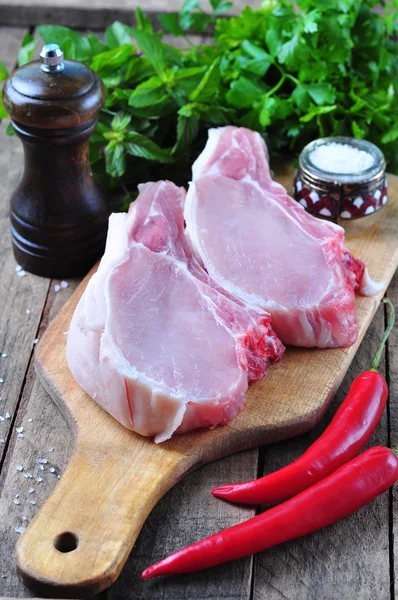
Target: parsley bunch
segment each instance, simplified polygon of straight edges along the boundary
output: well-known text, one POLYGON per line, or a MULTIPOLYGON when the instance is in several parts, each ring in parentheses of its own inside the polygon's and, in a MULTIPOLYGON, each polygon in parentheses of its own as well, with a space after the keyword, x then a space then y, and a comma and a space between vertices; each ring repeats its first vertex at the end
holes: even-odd
MULTIPOLYGON (((205 144, 208 128, 231 124, 245 126, 260 132, 266 141, 272 155, 288 161, 296 157, 306 143, 319 136, 350 135, 371 140, 384 151, 390 171, 398 173, 398 46, 396 42, 398 1, 387 4, 372 0, 265 0, 258 11, 247 6, 238 17, 226 17, 221 14, 232 6, 224 0, 209 0, 214 12, 210 16, 201 10, 198 0, 186 0, 179 15, 167 14, 159 17, 162 29, 156 32, 145 14, 137 8, 135 29, 117 21, 105 31, 105 41, 90 32, 84 36, 66 27, 42 26, 36 29, 43 42, 58 42, 67 57, 82 61, 99 74, 106 88, 106 101, 96 130, 89 143, 94 172, 111 191, 127 202, 133 199, 137 182, 167 178, 184 185, 189 178, 191 164, 205 144), (202 33, 210 26, 215 32, 206 43, 194 44, 186 32, 202 33), (165 32, 178 39, 176 45, 164 41, 165 32)), ((19 57, 20 65, 30 59, 36 42, 32 36, 25 36, 19 57)), ((7 76, 0 63, 0 78, 7 76)))

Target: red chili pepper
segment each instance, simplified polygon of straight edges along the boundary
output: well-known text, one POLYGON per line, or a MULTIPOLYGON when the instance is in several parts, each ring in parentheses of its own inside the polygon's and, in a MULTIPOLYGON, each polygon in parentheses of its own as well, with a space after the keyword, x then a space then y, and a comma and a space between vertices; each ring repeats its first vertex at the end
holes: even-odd
POLYGON ((225 485, 212 489, 212 495, 234 502, 249 504, 276 503, 290 498, 324 478, 358 454, 371 436, 379 422, 388 397, 388 388, 384 377, 377 371, 383 349, 389 334, 394 326, 395 316, 394 308, 389 299, 382 299, 390 306, 390 316, 388 326, 373 360, 370 371, 361 373, 353 382, 347 396, 328 427, 318 439, 299 459, 279 470, 256 480, 241 483, 225 485))
POLYGON ((210 567, 261 551, 289 540, 298 538, 325 527, 356 511, 392 486, 398 479, 398 458, 390 449, 383 447, 373 447, 343 466, 327 477, 294 497, 243 523, 234 526, 206 538, 183 549, 146 569, 141 575, 144 580, 155 576, 184 573, 201 570, 210 567))

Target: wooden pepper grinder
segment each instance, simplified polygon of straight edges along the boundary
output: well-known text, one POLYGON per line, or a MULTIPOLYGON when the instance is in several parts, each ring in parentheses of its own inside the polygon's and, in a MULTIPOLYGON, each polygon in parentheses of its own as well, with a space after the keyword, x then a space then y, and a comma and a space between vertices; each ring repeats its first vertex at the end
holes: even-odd
POLYGON ((104 251, 109 211, 105 196, 93 178, 88 156, 88 139, 95 127, 104 98, 103 84, 92 70, 77 61, 64 60, 62 50, 55 44, 44 45, 40 56, 42 61, 34 61, 16 70, 7 81, 3 90, 3 101, 11 117, 13 126, 24 146, 25 166, 21 182, 11 198, 11 229, 14 253, 17 261, 25 269, 38 275, 61 278, 86 273, 104 251))

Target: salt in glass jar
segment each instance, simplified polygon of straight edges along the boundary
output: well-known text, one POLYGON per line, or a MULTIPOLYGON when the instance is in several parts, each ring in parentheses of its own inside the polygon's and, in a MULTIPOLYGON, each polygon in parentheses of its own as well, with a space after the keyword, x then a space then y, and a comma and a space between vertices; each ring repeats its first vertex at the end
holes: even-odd
POLYGON ((338 218, 349 219, 357 218, 369 215, 380 209, 387 201, 387 192, 386 167, 384 156, 380 149, 369 141, 341 136, 317 139, 306 146, 301 153, 293 187, 293 197, 311 213, 334 220, 338 218))

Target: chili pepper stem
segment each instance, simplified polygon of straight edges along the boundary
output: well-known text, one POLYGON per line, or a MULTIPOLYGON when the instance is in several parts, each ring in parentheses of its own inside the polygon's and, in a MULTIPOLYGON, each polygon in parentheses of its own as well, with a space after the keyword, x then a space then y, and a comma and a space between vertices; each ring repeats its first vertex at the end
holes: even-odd
POLYGON ((382 353, 385 345, 390 333, 394 326, 395 320, 395 311, 394 306, 391 301, 387 298, 383 298, 381 302, 388 304, 389 308, 389 319, 388 324, 384 333, 383 337, 375 354, 371 366, 370 371, 378 372, 379 365, 382 353))

